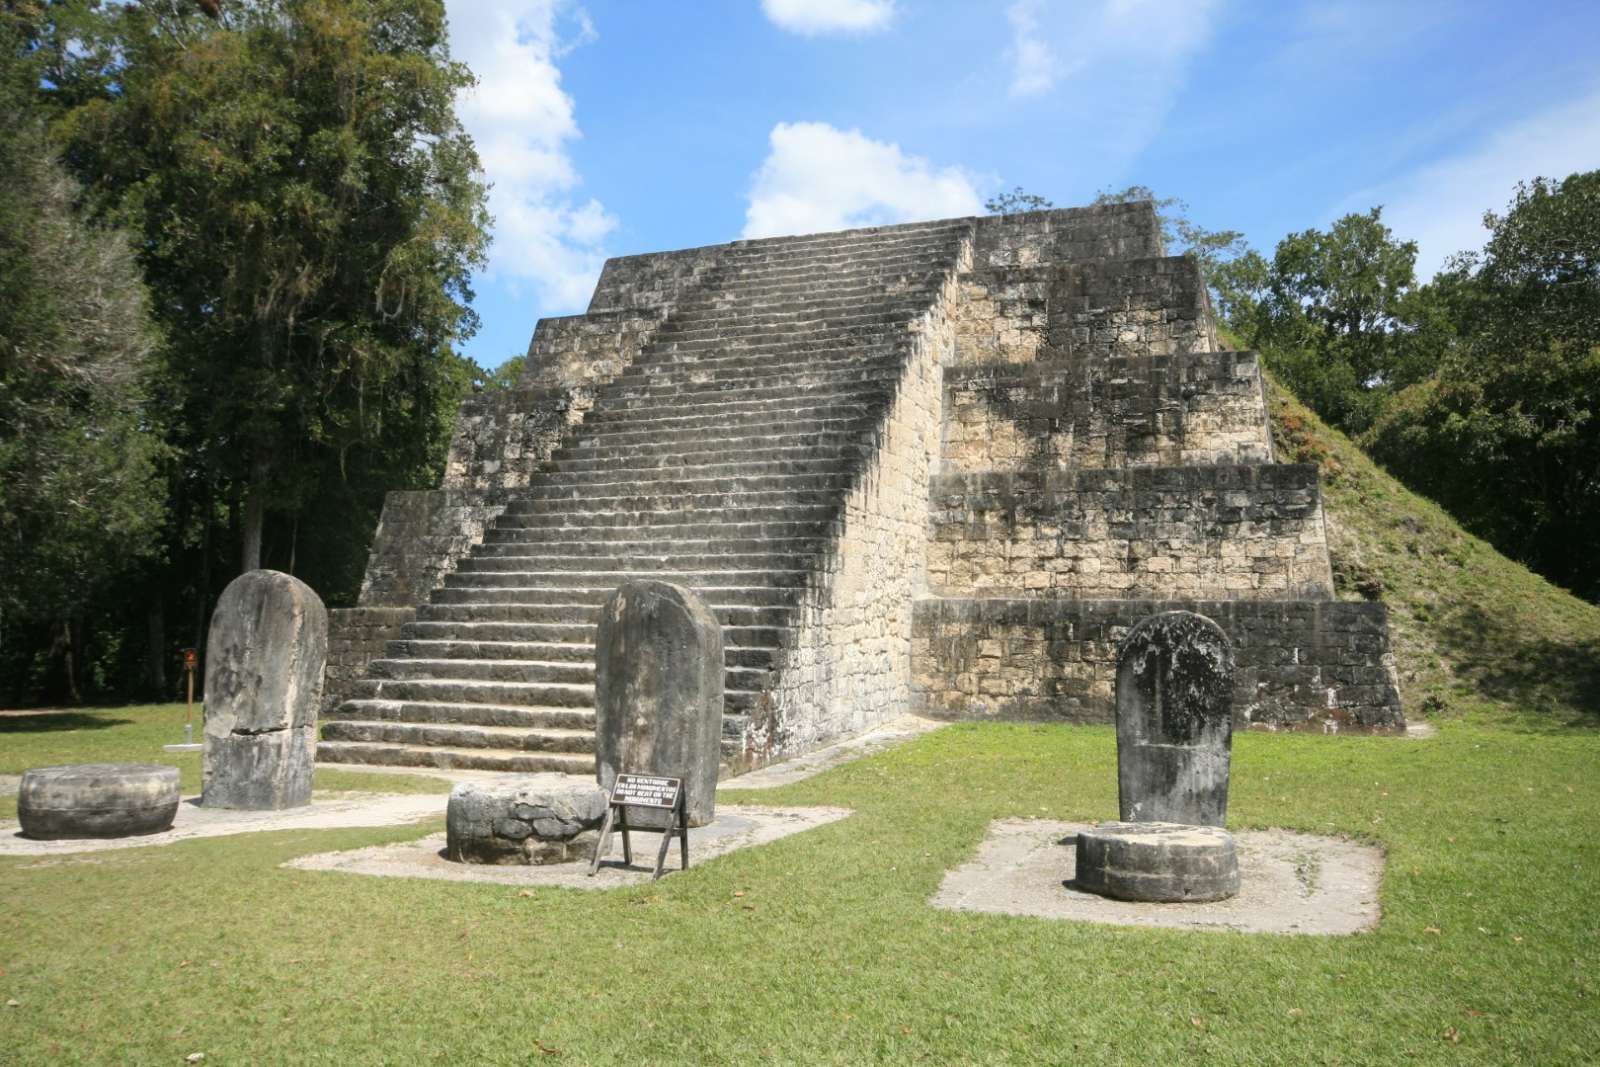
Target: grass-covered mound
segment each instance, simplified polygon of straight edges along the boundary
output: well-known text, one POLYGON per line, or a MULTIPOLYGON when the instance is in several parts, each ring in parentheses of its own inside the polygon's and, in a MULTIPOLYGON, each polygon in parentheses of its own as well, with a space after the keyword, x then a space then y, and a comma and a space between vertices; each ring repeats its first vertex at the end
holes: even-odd
POLYGON ((1280 387, 1270 388, 1274 437, 1282 462, 1314 462, 1320 466, 1336 588, 1341 599, 1380 599, 1388 605, 1405 709, 1411 717, 1489 716, 1526 725, 1600 724, 1600 608, 1556 587, 1463 530, 1445 511, 1389 476, 1344 435, 1332 429, 1280 387))

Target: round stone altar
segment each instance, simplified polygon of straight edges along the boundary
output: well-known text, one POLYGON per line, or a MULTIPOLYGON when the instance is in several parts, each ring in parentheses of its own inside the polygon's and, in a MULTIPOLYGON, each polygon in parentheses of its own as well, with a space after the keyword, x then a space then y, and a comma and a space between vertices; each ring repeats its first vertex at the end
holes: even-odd
POLYGON ((161 832, 172 826, 179 804, 179 771, 177 767, 145 764, 79 764, 30 769, 23 774, 18 793, 18 817, 24 837, 47 840, 127 837, 161 832))
POLYGON ((594 786, 548 786, 538 782, 509 778, 501 781, 457 783, 447 803, 447 857, 463 863, 539 865, 590 861, 594 854, 607 808, 607 793, 594 786))
POLYGON ((1218 827, 1159 822, 1111 822, 1077 833, 1075 887, 1115 899, 1144 902, 1201 902, 1221 900, 1238 894, 1240 882, 1233 835, 1218 827))

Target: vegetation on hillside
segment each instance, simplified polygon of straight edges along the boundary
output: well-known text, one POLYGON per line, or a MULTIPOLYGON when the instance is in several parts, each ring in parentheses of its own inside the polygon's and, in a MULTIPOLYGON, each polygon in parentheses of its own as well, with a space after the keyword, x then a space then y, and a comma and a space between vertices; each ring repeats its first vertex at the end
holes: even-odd
POLYGON ((1600 607, 1562 590, 1468 532, 1447 512, 1385 472, 1345 435, 1333 429, 1281 387, 1273 385, 1270 402, 1275 445, 1282 461, 1319 464, 1337 594, 1343 599, 1379 599, 1389 606, 1392 639, 1406 707, 1420 716, 1485 715, 1522 721, 1600 724, 1600 607))

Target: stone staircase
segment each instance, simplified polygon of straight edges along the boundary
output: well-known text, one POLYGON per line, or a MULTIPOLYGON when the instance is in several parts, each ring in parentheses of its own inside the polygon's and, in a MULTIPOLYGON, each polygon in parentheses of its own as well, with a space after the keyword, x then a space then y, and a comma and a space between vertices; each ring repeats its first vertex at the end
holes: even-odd
POLYGON ((707 601, 724 627, 727 711, 736 717, 762 704, 794 643, 793 631, 839 527, 846 498, 874 457, 910 349, 911 326, 929 312, 970 243, 972 219, 727 245, 675 301, 633 363, 596 389, 593 405, 525 484, 507 494, 502 512, 341 701, 324 715, 321 762, 584 773, 594 770, 594 636, 601 603, 620 582, 656 577, 692 587, 707 601))

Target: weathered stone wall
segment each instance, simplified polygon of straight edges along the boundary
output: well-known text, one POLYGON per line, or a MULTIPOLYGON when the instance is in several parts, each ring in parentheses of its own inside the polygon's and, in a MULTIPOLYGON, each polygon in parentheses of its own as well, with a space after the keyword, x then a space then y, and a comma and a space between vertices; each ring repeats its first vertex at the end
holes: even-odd
POLYGON ((415 618, 415 607, 356 608, 329 610, 328 650, 325 670, 322 706, 324 710, 334 708, 350 695, 356 681, 363 676, 369 663, 383 656, 389 642, 399 639, 402 627, 415 618))
POLYGON ((546 387, 550 388, 592 386, 609 381, 631 365, 656 331, 667 309, 652 308, 642 312, 630 310, 548 318, 539 321, 532 337, 519 387, 529 388, 546 387))
POLYGON ((957 364, 1022 363, 1050 357, 1144 356, 1213 351, 1217 346, 1208 298, 1196 264, 1185 256, 999 267, 967 272, 961 280, 960 297, 952 312, 957 364))
POLYGON ((1026 267, 1044 263, 1164 256, 1159 219, 1148 201, 977 218, 975 224, 972 268, 978 270, 996 267, 1026 267))
POLYGON ((1380 603, 1319 601, 1257 601, 1010 599, 928 599, 917 602, 914 619, 914 709, 940 718, 1112 722, 1116 648, 1129 629, 1148 615, 1175 610, 1193 611, 1217 621, 1233 644, 1237 665, 1234 712, 1237 723, 1267 728, 1382 731, 1404 728, 1397 682, 1387 638, 1387 609, 1380 603))
POLYGON ((364 607, 411 607, 420 604, 482 537, 485 529, 505 509, 507 494, 502 490, 446 489, 430 491, 398 491, 387 494, 357 605, 364 607))
POLYGON ((836 537, 822 566, 810 579, 800 617, 774 686, 756 709, 730 723, 740 735, 731 762, 738 771, 858 733, 885 719, 902 714, 910 702, 911 612, 920 591, 927 539, 930 474, 939 449, 940 363, 951 356, 953 342, 947 310, 956 293, 953 279, 945 285, 934 307, 910 328, 909 352, 890 408, 877 435, 877 447, 845 501, 836 537))
POLYGON ((1333 592, 1315 465, 1170 467, 939 475, 933 482, 927 582, 935 594, 959 596, 1042 596, 1246 599, 1272 597, 1329 598, 1333 592))
POLYGON ((1014 365, 949 366, 944 373, 942 469, 947 472, 1271 462, 1271 442, 1259 366, 1254 353, 1209 352, 1192 354, 1014 365))
POLYGON ((462 400, 446 464, 443 488, 457 490, 506 490, 526 487, 541 465, 547 461, 566 436, 593 406, 596 390, 589 386, 520 388, 472 395, 462 400))

